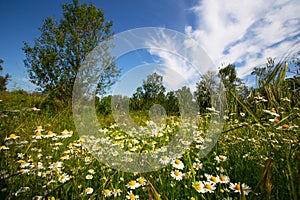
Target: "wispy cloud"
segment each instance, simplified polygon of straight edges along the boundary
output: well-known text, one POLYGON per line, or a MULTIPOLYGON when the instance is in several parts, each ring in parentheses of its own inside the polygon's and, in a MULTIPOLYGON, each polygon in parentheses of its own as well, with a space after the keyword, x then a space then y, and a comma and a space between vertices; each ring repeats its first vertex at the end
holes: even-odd
POLYGON ((166 29, 158 29, 154 35, 151 40, 147 40, 145 44, 148 48, 148 52, 152 55, 154 55, 159 58, 158 63, 162 64, 162 67, 156 70, 163 76, 164 83, 168 88, 172 90, 176 90, 184 86, 188 86, 193 90, 196 84, 200 79, 200 75, 205 73, 213 68, 213 63, 204 50, 199 46, 198 42, 192 39, 181 33, 173 31, 166 29))
POLYGON ((247 0, 230 0, 232 1, 223 0, 213 1, 203 0, 191 9, 197 17, 197 24, 193 27, 187 24, 186 29, 186 33, 200 43, 217 66, 223 64, 236 63, 238 67, 238 74, 242 79, 249 74, 255 66, 261 65, 266 62, 266 57, 273 57, 282 58, 288 51, 299 50, 300 28, 300 3, 296 0, 272 0, 268 1, 258 0, 253 1, 247 0))

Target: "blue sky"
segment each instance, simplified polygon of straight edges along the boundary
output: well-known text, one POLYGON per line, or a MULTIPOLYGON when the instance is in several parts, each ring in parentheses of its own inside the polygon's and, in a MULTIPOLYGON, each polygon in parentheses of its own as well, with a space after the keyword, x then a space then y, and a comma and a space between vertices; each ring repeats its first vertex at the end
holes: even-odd
MULTIPOLYGON (((224 0, 215 1, 203 0, 162 0, 158 1, 150 0, 96 0, 79 2, 92 2, 98 7, 102 8, 107 19, 114 21, 113 30, 116 34, 131 29, 145 27, 162 27, 181 32, 197 41, 206 52, 218 68, 222 64, 236 63, 238 67, 238 75, 252 85, 251 80, 247 78, 254 66, 263 66, 267 57, 273 57, 280 58, 299 50, 300 28, 300 3, 296 0, 271 0, 267 1, 259 0, 232 0, 228 1, 224 0)), ((49 16, 55 16, 59 18, 61 14, 61 4, 71 1, 63 0, 40 1, 36 0, 0 0, 0 25, 1 29, 0 42, 0 58, 4 60, 4 70, 2 74, 9 73, 12 77, 9 83, 9 89, 21 89, 30 90, 34 87, 28 81, 26 70, 23 63, 24 55, 21 49, 24 41, 32 43, 39 35, 38 27, 42 25, 45 18, 49 16)), ((172 55, 157 51, 148 51, 152 56, 160 59, 162 64, 173 67, 179 73, 184 72, 182 63, 172 57, 172 55)), ((132 56, 127 59, 123 59, 121 64, 129 68, 136 63, 132 61, 132 56)), ((170 43, 160 44, 172 49, 170 43)), ((193 74, 186 73, 187 78, 193 74)), ((154 47, 158 44, 153 43, 154 47)))

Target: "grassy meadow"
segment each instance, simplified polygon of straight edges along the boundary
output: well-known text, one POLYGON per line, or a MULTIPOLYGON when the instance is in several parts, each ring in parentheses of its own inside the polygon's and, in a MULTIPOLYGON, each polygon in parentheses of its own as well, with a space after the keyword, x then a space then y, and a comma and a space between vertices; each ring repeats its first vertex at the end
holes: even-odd
MULTIPOLYGON (((247 109, 247 105, 237 101, 229 102, 243 108, 244 112, 226 114, 224 127, 217 143, 209 154, 203 158, 198 157, 200 151, 206 148, 204 143, 207 132, 204 126, 205 122, 212 113, 208 113, 199 117, 198 130, 193 132, 194 141, 190 145, 189 150, 179 157, 168 157, 160 158, 159 162, 170 163, 165 167, 157 171, 142 173, 128 173, 113 169, 99 162, 84 145, 83 138, 79 137, 72 118, 71 107, 63 107, 57 102, 52 102, 52 108, 45 97, 36 95, 30 95, 20 91, 0 93, 0 189, 0 199, 7 199, 175 199, 280 199, 300 199, 300 128, 299 107, 291 106, 291 96, 284 96, 279 99, 277 104, 270 104, 271 99, 266 96, 254 95, 252 109, 247 109)), ((157 127, 158 133, 152 137, 141 140, 128 135, 120 130, 113 122, 112 116, 98 116, 105 126, 99 131, 105 131, 109 142, 114 143, 116 138, 125 139, 127 151, 133 152, 150 151, 163 151, 163 146, 170 140, 176 129, 176 125, 179 119, 175 117, 168 119, 168 126, 157 127)), ((138 116, 144 120, 139 114, 133 112, 132 116, 138 116)))

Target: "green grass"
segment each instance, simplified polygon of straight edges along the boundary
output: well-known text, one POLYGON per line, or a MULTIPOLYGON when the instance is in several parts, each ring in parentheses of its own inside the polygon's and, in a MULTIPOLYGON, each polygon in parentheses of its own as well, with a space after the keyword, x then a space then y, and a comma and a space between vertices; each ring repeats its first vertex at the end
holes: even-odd
MULTIPOLYGON (((184 168, 179 170, 184 176, 181 181, 174 179, 170 174, 176 170, 171 164, 157 171, 142 173, 128 173, 113 169, 99 162, 84 145, 77 132, 73 121, 70 107, 53 109, 47 106, 47 101, 44 97, 32 96, 19 92, 9 93, 3 91, 0 95, 0 110, 1 114, 0 128, 1 132, 0 143, 1 148, 0 157, 0 199, 32 199, 36 198, 75 199, 105 199, 104 192, 111 193, 110 199, 126 199, 130 191, 141 199, 222 199, 231 197, 237 199, 300 199, 299 169, 300 169, 299 150, 300 130, 299 109, 291 107, 288 101, 281 100, 275 110, 279 115, 277 124, 268 119, 274 119, 268 102, 257 102, 249 114, 246 110, 244 118, 238 113, 228 113, 223 131, 217 143, 209 154, 203 158, 199 157, 200 150, 195 142, 191 143, 190 150, 185 152, 179 160, 184 164, 184 168), (225 175, 231 179, 229 183, 217 183, 213 192, 198 193, 194 187, 196 182, 204 183, 208 175, 217 176, 225 175), (244 183, 252 189, 248 195, 235 192, 230 188, 230 183, 244 183), (42 136, 47 135, 50 131, 57 133, 55 137, 35 139, 33 137, 38 126, 43 126, 42 136), (132 190, 126 185, 131 181, 143 177, 146 184, 132 190), (65 129, 72 133, 66 135, 71 137, 60 138, 65 129), (202 164, 202 169, 197 170, 193 167, 193 163, 202 164), (215 157, 226 156, 226 161, 217 161, 215 157), (121 189, 120 196, 114 197, 113 191, 121 189), (92 194, 87 194, 88 187, 93 189, 92 194), (38 111, 30 109, 34 106, 42 109, 38 111), (62 167, 50 167, 61 162, 62 167), (87 175, 92 175, 92 179, 87 179, 87 175), (14 139, 15 135, 20 137, 14 139)), ((120 142, 124 144, 124 149, 134 152, 157 150, 166 145, 175 134, 177 118, 168 119, 169 127, 161 130, 162 136, 147 138, 145 143, 134 143, 135 137, 129 136, 119 128, 111 125, 114 121, 112 116, 99 116, 99 120, 107 129, 106 136, 111 142, 115 142, 116 136, 121 136, 127 139, 120 142)), ((142 113, 130 113, 137 124, 144 124, 148 117, 142 113)), ((197 127, 202 138, 210 134, 204 126, 204 116, 197 127)), ((242 107, 247 107, 241 102, 234 102, 242 107)))

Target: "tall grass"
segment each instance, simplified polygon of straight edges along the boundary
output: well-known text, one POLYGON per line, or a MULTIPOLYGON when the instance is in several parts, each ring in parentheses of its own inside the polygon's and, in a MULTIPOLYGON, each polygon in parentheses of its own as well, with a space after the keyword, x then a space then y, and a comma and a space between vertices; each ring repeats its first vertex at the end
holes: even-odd
MULTIPOLYGON (((300 164, 299 145, 300 134, 299 130, 300 120, 298 102, 291 102, 292 94, 288 92, 284 80, 287 65, 279 64, 275 69, 265 85, 259 93, 253 93, 248 102, 242 101, 238 96, 234 96, 233 107, 239 107, 244 113, 227 113, 225 117, 225 123, 223 131, 217 143, 209 154, 203 158, 199 157, 199 153, 205 144, 200 138, 208 135, 207 128, 207 121, 212 113, 199 117, 198 127, 195 133, 195 140, 181 157, 171 159, 170 164, 160 170, 146 173, 128 173, 113 169, 95 159, 89 149, 85 148, 81 138, 76 131, 70 107, 65 107, 57 102, 50 102, 44 96, 30 95, 20 92, 0 92, 0 109, 1 115, 0 129, 1 133, 0 142, 1 149, 0 156, 0 199, 103 199, 108 198, 123 199, 137 197, 141 199, 293 199, 300 199, 300 178, 299 168, 300 164), (134 190, 129 188, 129 182, 134 181, 141 181, 134 190), (174 163, 176 159, 184 164, 183 169, 177 169, 174 163), (228 182, 212 181, 222 176, 229 178, 228 182), (183 174, 175 176, 175 170, 183 174), (209 189, 208 183, 216 189, 209 189)), ((138 138, 128 135, 117 127, 112 115, 98 115, 101 128, 107 132, 106 137, 112 142, 116 141, 116 136, 124 138, 124 143, 128 151, 134 152, 147 151, 159 151, 175 134, 176 124, 181 120, 175 116, 167 119, 169 127, 162 127, 160 137, 145 138, 143 142, 138 138)), ((130 115, 138 125, 143 126, 149 118, 148 113, 136 112, 130 115)))

